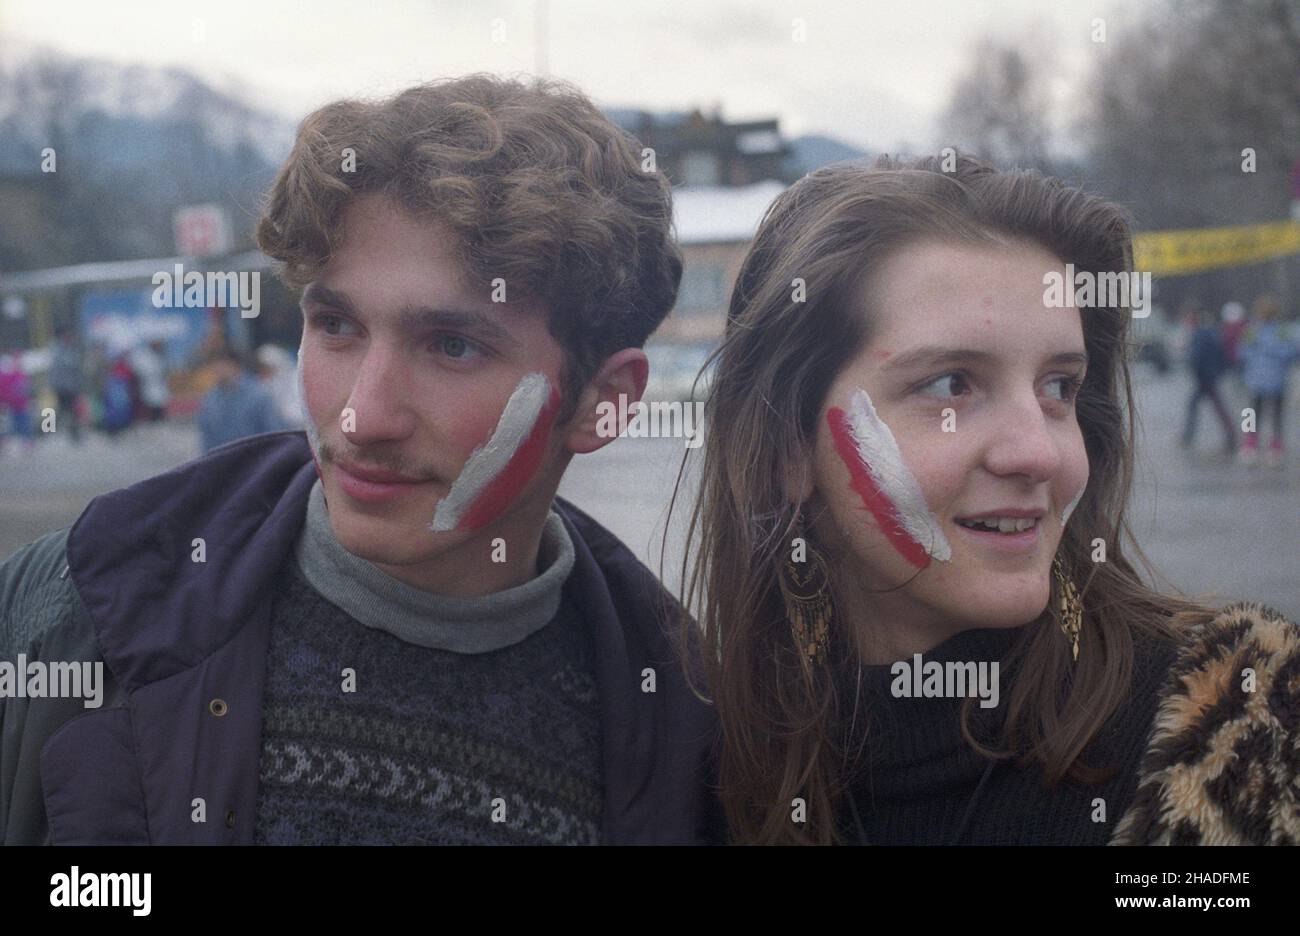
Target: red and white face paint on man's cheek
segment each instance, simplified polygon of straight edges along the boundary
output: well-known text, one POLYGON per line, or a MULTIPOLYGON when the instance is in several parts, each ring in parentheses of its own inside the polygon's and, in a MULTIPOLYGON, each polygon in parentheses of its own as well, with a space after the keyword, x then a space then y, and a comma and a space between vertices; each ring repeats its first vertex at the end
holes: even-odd
POLYGON ((305 387, 303 361, 304 357, 303 348, 300 347, 296 367, 297 389, 300 413, 315 465, 318 477, 323 481, 319 458, 320 444, 319 432, 310 414, 305 387))
POLYGON ((473 452, 446 496, 438 502, 430 529, 437 532, 475 530, 496 519, 525 488, 542 462, 559 408, 560 394, 542 373, 531 373, 522 378, 512 394, 490 438, 473 452))
POLYGON ((859 388, 852 393, 848 412, 838 407, 829 408, 826 417, 836 451, 850 473, 850 484, 894 548, 910 563, 920 568, 928 566, 932 560, 949 561, 952 552, 938 519, 929 509, 920 485, 906 464, 892 432, 878 415, 867 392, 859 388))

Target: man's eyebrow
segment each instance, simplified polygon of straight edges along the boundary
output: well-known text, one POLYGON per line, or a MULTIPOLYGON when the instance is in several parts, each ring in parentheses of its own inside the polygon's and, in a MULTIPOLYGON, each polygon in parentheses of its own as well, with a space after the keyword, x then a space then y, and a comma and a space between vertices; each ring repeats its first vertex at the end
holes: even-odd
POLYGON ((518 341, 510 331, 493 317, 481 311, 469 308, 434 306, 403 307, 398 314, 398 326, 409 333, 436 329, 445 329, 468 332, 486 340, 516 345, 518 341))
MULTIPOLYGON (((895 356, 885 365, 886 369, 893 370, 923 365, 930 366, 944 366, 958 364, 981 364, 985 365, 996 363, 998 356, 992 352, 974 349, 945 347, 941 346, 923 346, 895 356)), ((1054 354, 1044 362, 1051 365, 1063 365, 1076 364, 1087 366, 1088 358, 1086 352, 1071 351, 1054 354)))
POLYGON ((317 282, 312 282, 305 287, 299 304, 315 303, 332 306, 349 313, 355 313, 355 307, 349 296, 341 290, 332 289, 317 282))
MULTIPOLYGON (((419 332, 437 328, 469 332, 485 340, 518 345, 518 341, 507 328, 490 316, 476 309, 444 306, 407 306, 400 309, 397 316, 397 325, 407 332, 419 332)), ((310 283, 304 289, 301 300, 302 306, 310 303, 330 306, 352 315, 358 315, 356 306, 345 292, 317 283, 310 283)))

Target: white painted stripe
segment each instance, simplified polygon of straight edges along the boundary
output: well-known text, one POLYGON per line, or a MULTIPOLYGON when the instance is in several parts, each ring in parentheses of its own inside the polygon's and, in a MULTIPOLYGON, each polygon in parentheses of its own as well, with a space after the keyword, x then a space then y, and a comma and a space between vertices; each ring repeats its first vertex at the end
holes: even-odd
POLYGON ((522 444, 528 439, 538 418, 550 398, 550 384, 543 373, 530 373, 522 378, 509 399, 490 439, 474 451, 446 496, 438 502, 431 529, 435 531, 454 530, 471 504, 506 466, 522 444))
POLYGON ((1086 489, 1086 481, 1084 485, 1065 508, 1061 516, 1061 523, 1064 528, 1070 516, 1079 503, 1086 489))
POLYGON ((303 370, 303 350, 301 346, 298 353, 296 369, 297 390, 299 407, 310 448, 319 465, 319 458, 320 440, 319 433, 308 409, 306 398, 303 370))
POLYGON ((903 529, 935 559, 946 561, 951 558, 951 546, 944 535, 940 522, 929 509, 920 485, 906 464, 892 432, 879 416, 867 392, 859 387, 851 396, 848 415, 855 444, 875 483, 891 502, 903 529))

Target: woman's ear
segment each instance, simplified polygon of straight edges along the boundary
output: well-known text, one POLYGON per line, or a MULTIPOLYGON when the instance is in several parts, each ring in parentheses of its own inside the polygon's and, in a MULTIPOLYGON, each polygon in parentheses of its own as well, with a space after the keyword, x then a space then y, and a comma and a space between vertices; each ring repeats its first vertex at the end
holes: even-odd
POLYGON ((608 359, 582 390, 575 413, 568 425, 565 445, 573 453, 584 454, 596 451, 617 437, 623 413, 628 420, 635 414, 632 405, 640 400, 647 384, 649 365, 647 357, 642 349, 628 348, 617 352, 608 359))

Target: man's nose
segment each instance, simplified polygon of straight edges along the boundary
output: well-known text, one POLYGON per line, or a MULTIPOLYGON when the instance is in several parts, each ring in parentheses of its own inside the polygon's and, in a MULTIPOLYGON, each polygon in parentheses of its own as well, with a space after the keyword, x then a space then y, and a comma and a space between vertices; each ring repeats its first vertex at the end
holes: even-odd
POLYGON ((340 415, 341 427, 345 438, 358 445, 407 437, 415 426, 407 365, 399 350, 372 345, 361 363, 345 408, 340 415))

